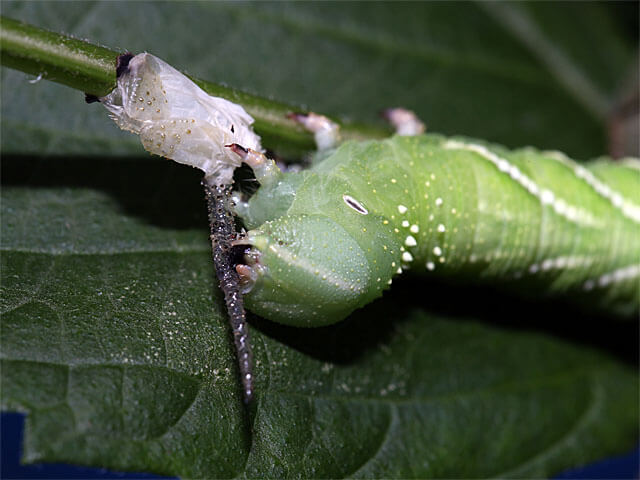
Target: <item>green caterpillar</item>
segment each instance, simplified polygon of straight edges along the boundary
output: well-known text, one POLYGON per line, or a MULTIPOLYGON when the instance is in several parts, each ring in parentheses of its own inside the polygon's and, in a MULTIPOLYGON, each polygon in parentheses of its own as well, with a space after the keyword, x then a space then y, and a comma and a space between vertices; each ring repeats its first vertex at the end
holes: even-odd
POLYGON ((636 159, 617 164, 600 160, 584 168, 557 152, 541 152, 530 149, 510 151, 501 147, 432 135, 417 135, 424 127, 407 111, 396 109, 393 120, 402 135, 384 141, 348 142, 333 151, 338 131, 324 116, 312 115, 299 118, 315 135, 322 152, 312 168, 298 173, 283 173, 261 153, 260 140, 251 128, 253 120, 239 105, 206 94, 182 74, 151 54, 120 56, 118 88, 101 100, 120 127, 139 134, 146 150, 204 170, 206 185, 229 186, 234 169, 243 160, 252 167, 261 186, 249 202, 238 201, 235 211, 250 231, 234 243, 247 252, 235 268, 244 284, 247 305, 254 313, 279 322, 300 326, 318 326, 337 322, 382 294, 395 276, 406 270, 436 275, 517 285, 522 290, 544 295, 566 295, 624 316, 638 312, 640 265, 640 165, 636 159))
POLYGON ((120 127, 139 135, 146 150, 204 170, 205 195, 208 203, 213 258, 233 332, 244 399, 248 405, 253 397, 252 356, 243 302, 260 316, 290 325, 310 327, 336 323, 382 294, 395 276, 409 269, 429 274, 512 284, 517 281, 520 289, 548 295, 563 294, 622 315, 637 313, 639 304, 640 167, 636 159, 617 165, 601 161, 583 168, 557 152, 546 153, 528 149, 510 152, 505 148, 421 133, 425 126, 410 112, 397 108, 388 113, 399 135, 384 141, 348 142, 333 150, 338 141, 338 127, 320 115, 292 115, 314 134, 320 151, 314 167, 298 173, 284 173, 261 152, 260 139, 252 130, 253 119, 239 105, 206 94, 184 75, 151 54, 124 54, 117 59, 118 87, 100 100, 120 127), (234 169, 244 161, 252 168, 261 187, 247 202, 237 195, 235 206, 230 200, 234 169), (232 210, 250 231, 235 235, 232 210))
POLYGON ((468 277, 484 281, 517 284, 545 295, 570 295, 619 314, 630 315, 638 311, 640 264, 640 164, 632 159, 620 165, 598 160, 584 168, 557 152, 543 153, 532 149, 512 150, 434 135, 396 136, 384 141, 348 142, 310 169, 297 173, 273 173, 261 179, 260 189, 239 212, 249 231, 241 242, 251 246, 246 259, 254 274, 252 287, 245 297, 249 309, 266 318, 297 326, 317 326, 337 322, 380 295, 392 282, 393 277, 408 269, 430 275, 468 277))

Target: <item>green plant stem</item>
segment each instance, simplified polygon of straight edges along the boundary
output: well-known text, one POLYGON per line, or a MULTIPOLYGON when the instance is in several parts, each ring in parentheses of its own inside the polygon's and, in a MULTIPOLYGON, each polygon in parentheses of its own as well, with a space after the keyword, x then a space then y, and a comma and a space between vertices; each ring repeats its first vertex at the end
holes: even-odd
POLYGON ((43 30, 25 23, 1 17, 0 40, 1 61, 3 65, 45 78, 98 96, 105 96, 116 84, 115 63, 117 52, 67 36, 43 30))
MULTIPOLYGON (((116 84, 116 57, 122 53, 78 39, 46 30, 18 21, 0 16, 0 63, 4 66, 12 68, 50 80, 100 97, 110 92, 116 84)), ((209 94, 222 97, 241 105, 255 118, 255 130, 262 136, 264 144, 285 156, 296 155, 314 148, 313 137, 297 123, 287 118, 287 112, 303 110, 286 104, 266 99, 207 81, 192 79, 209 94)), ((341 122, 337 120, 341 127, 343 139, 356 139, 377 138, 388 136, 391 131, 379 127, 341 122)))

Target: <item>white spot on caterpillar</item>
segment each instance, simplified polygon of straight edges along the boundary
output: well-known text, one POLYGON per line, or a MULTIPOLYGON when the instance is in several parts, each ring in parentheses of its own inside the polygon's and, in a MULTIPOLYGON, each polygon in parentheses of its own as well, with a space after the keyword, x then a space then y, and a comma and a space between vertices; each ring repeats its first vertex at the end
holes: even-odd
POLYGON ((439 224, 437 227, 438 232, 443 233, 444 233, 446 229, 444 225, 443 224, 439 224))
POLYGON ((567 257, 559 257, 555 259, 554 263, 554 267, 558 269, 563 269, 567 267, 568 266, 568 262, 567 257))
POLYGON ((612 284, 640 277, 640 264, 636 264, 620 268, 604 274, 596 279, 587 280, 583 285, 584 290, 592 290, 596 285, 601 288, 605 288, 612 284))
POLYGON ((417 234, 419 231, 419 226, 417 224, 413 224, 412 226, 411 224, 410 230, 412 233, 417 234))
POLYGON ((435 265, 432 261, 428 261, 426 264, 426 266, 427 270, 432 271, 435 269, 435 265))
POLYGON ((438 197, 435 201, 435 205, 437 206, 441 206, 443 203, 443 202, 442 198, 438 197))
POLYGON ((367 215, 369 213, 367 209, 358 201, 352 197, 346 194, 342 196, 344 203, 358 213, 363 215, 367 215))
POLYGON ((509 174, 513 180, 519 181, 521 177, 521 173, 517 167, 512 165, 509 169, 509 174))
POLYGON ((235 142, 246 148, 261 151, 260 138, 252 131, 253 118, 240 106, 221 98, 208 95, 187 77, 160 59, 148 53, 143 53, 132 57, 127 68, 117 80, 117 86, 110 94, 100 99, 120 128, 140 135, 144 148, 150 152, 203 170, 206 176, 211 177, 217 182, 227 184, 232 182, 233 170, 242 163, 240 157, 224 146, 235 142))
POLYGON ((412 236, 410 235, 406 237, 405 241, 405 245, 409 247, 413 247, 417 245, 416 239, 412 236))
POLYGON ((403 220, 402 223, 402 227, 407 228, 411 225, 410 224, 409 221, 405 220, 403 220))
POLYGON ((397 206, 397 208, 400 214, 405 214, 408 210, 409 209, 405 206, 401 204, 397 206))
POLYGON ((554 193, 546 189, 540 190, 539 186, 530 178, 505 159, 497 155, 482 145, 464 142, 456 140, 449 140, 443 143, 443 147, 447 149, 454 149, 471 151, 479 155, 492 163, 501 171, 508 174, 515 181, 528 191, 532 195, 536 196, 543 205, 551 205, 558 214, 573 222, 590 226, 602 227, 602 222, 597 220, 591 213, 586 210, 572 206, 568 206, 565 202, 559 205, 555 202, 559 202, 562 200, 556 200, 554 193))
POLYGON ((541 194, 540 199, 543 204, 551 204, 554 202, 555 198, 554 194, 551 191, 544 189, 541 194))
POLYGON ((540 264, 536 263, 529 266, 528 271, 529 273, 534 274, 543 271, 568 269, 583 268, 592 265, 595 261, 595 259, 583 256, 561 256, 551 259, 545 259, 540 264))
POLYGON ((530 193, 535 196, 539 196, 539 188, 536 183, 531 182, 529 183, 528 183, 526 187, 529 192, 530 193))
POLYGON ((558 201, 554 203, 554 210, 559 214, 564 216, 569 215, 569 211, 571 207, 568 206, 564 200, 560 199, 558 201))
POLYGON ((439 246, 435 246, 433 249, 433 254, 437 256, 441 256, 442 254, 442 250, 439 246))
POLYGON ((552 269, 554 265, 554 261, 550 259, 547 259, 543 261, 541 267, 543 271, 547 271, 552 269))
POLYGON ((404 252, 402 255, 402 260, 407 263, 412 262, 413 260, 413 256, 408 252, 404 252))

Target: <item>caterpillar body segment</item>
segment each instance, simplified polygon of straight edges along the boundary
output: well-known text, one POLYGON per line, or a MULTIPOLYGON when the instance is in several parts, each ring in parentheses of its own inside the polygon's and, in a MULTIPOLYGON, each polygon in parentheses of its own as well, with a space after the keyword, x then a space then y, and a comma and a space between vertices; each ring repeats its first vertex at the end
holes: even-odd
POLYGON ((258 258, 257 278, 247 297, 249 309, 255 307, 256 313, 268 311, 270 319, 284 323, 310 327, 325 325, 346 317, 351 312, 375 299, 383 291, 382 278, 389 279, 393 275, 392 266, 396 252, 388 251, 384 262, 371 262, 369 257, 376 248, 374 244, 379 239, 391 245, 392 233, 380 232, 374 237, 358 235, 359 231, 374 227, 373 222, 367 220, 351 223, 340 222, 330 215, 313 213, 287 215, 266 223, 258 229, 249 232, 246 241, 261 253, 258 258), (335 248, 338 241, 340 248, 335 248))
POLYGON ((585 168, 556 153, 542 153, 532 149, 510 151, 498 146, 488 146, 462 139, 448 139, 434 134, 409 137, 396 136, 385 141, 346 142, 322 162, 303 172, 284 174, 277 181, 262 187, 249 201, 244 220, 249 231, 245 241, 259 253, 254 255, 257 277, 245 300, 250 309, 267 318, 294 325, 311 326, 336 322, 381 294, 396 275, 408 269, 430 275, 459 276, 496 283, 513 284, 541 296, 570 295, 576 300, 629 316, 638 311, 640 216, 636 192, 640 191, 640 173, 622 175, 618 170, 631 168, 596 163, 585 168))

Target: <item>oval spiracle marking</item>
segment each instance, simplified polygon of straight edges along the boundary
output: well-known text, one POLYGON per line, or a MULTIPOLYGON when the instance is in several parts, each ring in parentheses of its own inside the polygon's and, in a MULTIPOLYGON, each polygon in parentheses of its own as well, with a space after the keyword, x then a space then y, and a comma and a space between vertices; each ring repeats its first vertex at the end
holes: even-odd
POLYGON ((369 213, 367 209, 358 201, 352 197, 348 195, 344 194, 342 197, 345 204, 354 210, 358 213, 363 215, 367 215, 369 213))

